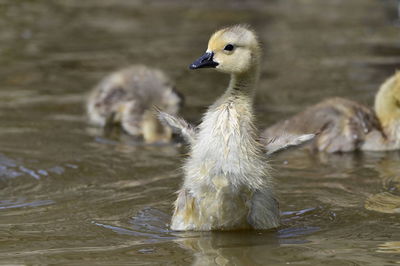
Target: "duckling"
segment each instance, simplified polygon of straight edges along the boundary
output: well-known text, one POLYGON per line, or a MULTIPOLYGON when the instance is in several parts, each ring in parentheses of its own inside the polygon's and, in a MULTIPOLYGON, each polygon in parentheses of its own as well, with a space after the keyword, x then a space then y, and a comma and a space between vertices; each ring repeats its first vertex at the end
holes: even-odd
POLYGON ((320 132, 313 142, 312 148, 319 151, 323 151, 331 153, 338 152, 348 152, 357 150, 372 151, 380 151, 400 149, 400 73, 396 73, 382 84, 375 98, 375 111, 358 103, 342 98, 333 98, 325 100, 284 121, 279 122, 264 130, 262 137, 267 139, 278 132, 285 132, 293 134, 301 134, 307 132, 320 132))
POLYGON ((90 95, 87 102, 87 111, 90 122, 95 125, 102 126, 107 126, 120 124, 123 130, 129 134, 138 137, 142 137, 146 143, 163 142, 167 142, 171 140, 172 134, 170 127, 164 126, 160 123, 153 108, 156 107, 172 115, 176 115, 183 103, 183 98, 181 94, 175 90, 171 81, 161 70, 155 69, 140 65, 136 65, 117 71, 104 78, 93 90, 90 95))
POLYGON ((171 229, 181 231, 191 230, 198 231, 252 229, 268 229, 277 227, 280 222, 278 202, 274 192, 272 177, 269 173, 269 166, 263 158, 262 146, 258 141, 258 135, 254 125, 253 104, 253 96, 259 76, 261 50, 256 34, 247 26, 237 25, 219 30, 212 35, 208 43, 207 51, 200 58, 190 65, 190 69, 213 68, 221 72, 230 74, 231 78, 227 90, 216 102, 209 107, 197 129, 191 127, 182 120, 160 113, 160 119, 168 122, 174 127, 183 129, 183 134, 190 144, 190 155, 184 165, 184 181, 177 198, 171 224, 171 229))

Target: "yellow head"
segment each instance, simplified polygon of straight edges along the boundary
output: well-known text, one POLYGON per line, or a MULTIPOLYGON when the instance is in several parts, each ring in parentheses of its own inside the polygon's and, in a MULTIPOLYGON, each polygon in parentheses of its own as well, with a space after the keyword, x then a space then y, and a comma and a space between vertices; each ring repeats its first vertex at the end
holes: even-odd
POLYGON ((260 56, 260 48, 257 36, 248 26, 236 25, 234 26, 222 29, 216 32, 211 36, 206 53, 193 63, 190 66, 191 69, 195 69, 208 67, 212 67, 224 73, 239 74, 247 72, 258 63, 260 56))
POLYGON ((382 124, 383 128, 399 125, 400 121, 400 72, 397 73, 385 81, 381 86, 376 96, 375 101, 375 109, 376 113, 382 124))

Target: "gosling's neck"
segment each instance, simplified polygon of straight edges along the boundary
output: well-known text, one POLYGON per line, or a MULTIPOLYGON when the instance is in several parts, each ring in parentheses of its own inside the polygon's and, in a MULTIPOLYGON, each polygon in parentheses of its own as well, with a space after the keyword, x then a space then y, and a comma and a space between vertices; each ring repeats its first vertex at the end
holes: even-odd
POLYGON ((257 63, 256 65, 252 67, 247 71, 243 73, 232 73, 228 87, 222 98, 225 99, 237 96, 244 96, 248 98, 252 102, 253 96, 258 83, 259 77, 259 68, 257 63))

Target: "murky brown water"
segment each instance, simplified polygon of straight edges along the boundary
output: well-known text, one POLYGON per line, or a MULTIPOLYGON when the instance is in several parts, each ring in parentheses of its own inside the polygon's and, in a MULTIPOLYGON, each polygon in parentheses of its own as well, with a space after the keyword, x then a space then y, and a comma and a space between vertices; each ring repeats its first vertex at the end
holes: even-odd
POLYGON ((204 51, 209 36, 217 27, 244 22, 252 24, 260 34, 265 47, 264 64, 256 108, 260 128, 329 96, 343 96, 371 105, 378 85, 400 65, 400 46, 395 0, 318 1, 314 0, 247 1, 162 1, 89 0, 47 1, 43 0, 29 1, 1 0, 0 6, 0 264, 148 265, 152 264, 187 265, 383 265, 400 264, 400 152, 335 155, 315 155, 300 151, 282 153, 271 161, 281 200, 283 225, 275 232, 197 233, 176 233, 168 230, 172 202, 182 177, 179 169, 186 150, 178 146, 137 146, 126 136, 105 137, 86 124, 83 107, 86 93, 106 73, 133 63, 142 63, 161 68, 176 79, 178 88, 186 95, 187 104, 182 115, 192 121, 198 121, 202 112, 223 90, 228 78, 209 70, 194 72, 187 69, 188 64, 204 51))

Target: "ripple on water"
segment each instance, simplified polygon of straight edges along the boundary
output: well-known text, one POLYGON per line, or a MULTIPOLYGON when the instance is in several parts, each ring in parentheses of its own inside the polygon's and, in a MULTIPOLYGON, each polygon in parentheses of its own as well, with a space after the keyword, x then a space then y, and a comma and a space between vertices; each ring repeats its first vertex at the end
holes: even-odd
POLYGON ((26 166, 24 166, 20 160, 10 158, 3 154, 0 154, 0 178, 15 178, 21 176, 27 175, 34 178, 35 179, 40 179, 42 175, 43 176, 48 176, 47 171, 43 170, 33 170, 26 166))
MULTIPOLYGON (((282 212, 281 216, 282 220, 282 226, 278 232, 278 236, 280 244, 300 244, 309 243, 310 241, 306 239, 306 237, 324 229, 319 226, 315 226, 320 221, 328 220, 333 223, 336 218, 336 214, 333 212, 325 209, 321 207, 314 207, 312 208, 308 208, 295 211, 286 211, 282 212)), ((325 222, 320 224, 326 224, 325 222)))
POLYGON ((66 163, 62 166, 57 165, 44 169, 34 169, 34 167, 25 165, 25 162, 19 159, 14 159, 7 156, 3 154, 0 154, 0 179, 12 179, 18 177, 27 176, 39 180, 43 177, 46 177, 52 174, 62 175, 65 172, 66 168, 71 168, 76 169, 78 166, 74 164, 66 163))
MULTIPOLYGON (((167 240, 181 240, 189 238, 210 237, 210 234, 214 234, 213 238, 218 238, 218 232, 178 232, 169 230, 170 215, 151 207, 146 207, 133 217, 126 223, 117 222, 113 225, 95 221, 91 223, 104 228, 109 229, 118 234, 127 235, 144 238, 143 243, 156 242, 167 240)), ((247 235, 251 238, 254 233, 258 236, 266 233, 270 235, 272 231, 279 240, 279 244, 302 244, 311 242, 302 237, 310 235, 321 230, 321 227, 309 225, 309 223, 315 223, 315 216, 325 216, 319 219, 332 219, 333 216, 331 212, 326 211, 321 208, 308 208, 303 210, 293 211, 287 211, 282 213, 283 226, 276 231, 275 230, 259 231, 239 231, 241 235, 247 235)), ((235 235, 239 232, 223 232, 223 238, 227 238, 230 233, 235 235)))
POLYGON ((0 210, 10 209, 17 208, 32 207, 36 207, 50 205, 56 203, 52 200, 40 200, 28 202, 25 202, 25 199, 21 198, 22 199, 12 200, 0 200, 0 210))
POLYGON ((96 225, 104 228, 109 229, 118 234, 129 235, 142 238, 142 243, 149 243, 168 241, 175 239, 176 237, 172 235, 169 229, 169 222, 170 216, 167 214, 159 210, 150 207, 146 207, 133 217, 126 223, 116 222, 115 225, 107 224, 102 222, 92 221, 92 223, 96 225))

